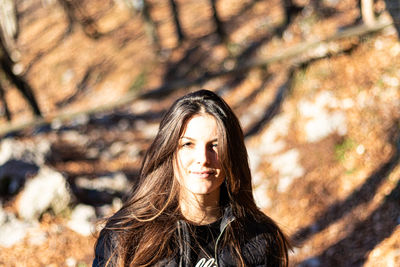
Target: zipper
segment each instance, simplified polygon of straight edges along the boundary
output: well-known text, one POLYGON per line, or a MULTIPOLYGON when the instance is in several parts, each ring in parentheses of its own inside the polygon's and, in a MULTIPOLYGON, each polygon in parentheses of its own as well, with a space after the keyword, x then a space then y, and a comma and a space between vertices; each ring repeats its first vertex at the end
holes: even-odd
POLYGON ((234 216, 233 218, 230 218, 228 222, 225 224, 221 230, 221 231, 217 238, 214 250, 214 254, 215 262, 216 266, 218 267, 218 262, 217 253, 218 245, 219 241, 223 234, 227 226, 235 220, 234 216))

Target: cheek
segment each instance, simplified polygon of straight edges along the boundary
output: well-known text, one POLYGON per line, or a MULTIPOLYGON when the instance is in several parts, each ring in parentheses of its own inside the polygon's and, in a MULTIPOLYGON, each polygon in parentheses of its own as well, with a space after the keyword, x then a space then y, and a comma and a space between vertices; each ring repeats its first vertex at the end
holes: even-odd
POLYGON ((176 160, 177 170, 183 171, 187 168, 190 163, 190 155, 187 154, 189 153, 185 153, 185 151, 181 150, 183 151, 179 151, 177 154, 176 160))

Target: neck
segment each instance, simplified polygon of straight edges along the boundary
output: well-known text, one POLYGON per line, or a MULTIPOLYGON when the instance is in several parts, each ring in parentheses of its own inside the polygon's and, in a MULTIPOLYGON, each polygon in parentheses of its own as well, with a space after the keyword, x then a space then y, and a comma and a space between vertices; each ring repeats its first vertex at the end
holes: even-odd
POLYGON ((180 206, 182 214, 186 220, 194 224, 201 225, 209 224, 214 222, 218 220, 221 215, 221 211, 219 203, 219 189, 218 194, 214 194, 214 196, 211 194, 204 195, 184 194, 180 197, 180 206))

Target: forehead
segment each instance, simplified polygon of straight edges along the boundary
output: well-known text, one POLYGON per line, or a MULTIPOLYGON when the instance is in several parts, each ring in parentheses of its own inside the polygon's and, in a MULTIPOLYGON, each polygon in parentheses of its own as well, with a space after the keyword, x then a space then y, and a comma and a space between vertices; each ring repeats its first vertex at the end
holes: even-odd
POLYGON ((196 115, 190 118, 186 123, 181 135, 181 138, 189 138, 197 140, 208 139, 206 140, 216 139, 218 136, 218 125, 216 120, 213 116, 206 114, 202 114, 200 115, 196 115))

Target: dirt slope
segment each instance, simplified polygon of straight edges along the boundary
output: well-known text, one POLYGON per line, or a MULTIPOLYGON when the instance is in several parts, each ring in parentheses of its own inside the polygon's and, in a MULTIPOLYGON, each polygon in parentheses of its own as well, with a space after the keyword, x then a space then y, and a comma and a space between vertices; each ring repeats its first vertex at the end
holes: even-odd
MULTIPOLYGON (((390 27, 375 34, 334 43, 338 47, 346 47, 345 51, 293 68, 286 62, 275 63, 267 68, 256 68, 242 73, 207 79, 195 86, 180 89, 166 97, 142 100, 112 111, 75 119, 62 125, 25 130, 9 138, 22 141, 50 140, 52 147, 52 157, 45 163, 65 175, 72 186, 80 176, 93 178, 112 172, 123 171, 131 182, 135 181, 142 156, 154 136, 162 113, 178 96, 195 89, 208 88, 221 94, 235 110, 244 128, 254 180, 255 196, 261 208, 281 225, 297 245, 291 256, 291 266, 396 266, 400 260, 400 153, 400 45, 397 32, 390 27)), ((77 24, 68 35, 67 17, 56 1, 16 1, 20 18, 20 33, 17 42, 21 55, 20 63, 27 79, 33 87, 44 114, 50 117, 59 112, 71 112, 113 102, 133 90, 149 91, 176 80, 188 80, 232 66, 234 58, 251 59, 274 55, 283 49, 299 43, 329 36, 339 30, 359 22, 356 1, 325 1, 318 9, 306 8, 286 30, 281 38, 273 31, 283 22, 283 11, 280 1, 259 1, 225 0, 217 2, 230 40, 222 45, 215 34, 208 1, 179 1, 183 28, 189 39, 178 47, 170 11, 164 1, 149 1, 153 6, 152 15, 158 25, 161 50, 157 51, 146 32, 141 17, 130 12, 121 1, 84 1, 87 12, 96 19, 101 38, 90 39, 77 24)), ((0 266, 91 266, 95 237, 82 236, 67 227, 68 213, 58 217, 46 212, 40 219, 40 227, 46 236, 45 241, 35 245, 30 238, 9 248, 0 248, 0 266)), ((6 84, 6 95, 15 122, 26 121, 32 117, 26 103, 11 85, 6 84)), ((3 201, 4 210, 15 212, 16 195, 3 201)), ((376 11, 384 11, 384 1, 376 1, 376 11)), ((77 194, 71 206, 77 205, 85 197, 77 194)), ((5 125, 5 119, 0 117, 0 125, 5 125)), ((320 46, 314 53, 322 52, 320 46)), ((309 1, 296 1, 301 4, 309 1)))

